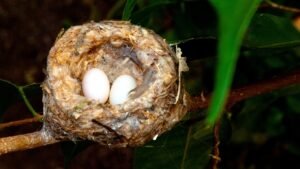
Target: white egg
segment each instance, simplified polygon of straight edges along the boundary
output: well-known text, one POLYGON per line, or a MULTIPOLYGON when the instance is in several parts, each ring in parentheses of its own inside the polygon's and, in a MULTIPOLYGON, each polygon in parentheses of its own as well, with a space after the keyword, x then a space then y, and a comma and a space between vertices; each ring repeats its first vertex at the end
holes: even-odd
POLYGON ((112 105, 122 104, 128 99, 129 93, 129 92, 135 88, 136 88, 136 81, 132 76, 128 75, 121 75, 115 79, 113 83, 111 88, 109 100, 112 105))
POLYGON ((107 75, 101 70, 97 68, 93 68, 89 70, 85 73, 85 74, 82 81, 82 87, 84 96, 90 99, 96 100, 97 101, 101 103, 105 103, 108 99, 110 90, 110 84, 107 75))

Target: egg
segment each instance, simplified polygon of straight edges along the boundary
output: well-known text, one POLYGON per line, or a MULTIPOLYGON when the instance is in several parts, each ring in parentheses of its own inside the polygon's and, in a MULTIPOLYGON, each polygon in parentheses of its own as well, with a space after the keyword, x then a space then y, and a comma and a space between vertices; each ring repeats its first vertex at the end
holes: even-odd
POLYGON ((127 99, 128 101, 129 92, 135 88, 136 88, 136 81, 132 76, 128 75, 119 75, 114 81, 111 88, 109 99, 111 105, 123 104, 127 99))
POLYGON ((82 88, 84 96, 89 99, 95 100, 101 103, 105 103, 108 99, 110 90, 110 84, 107 76, 103 70, 97 68, 93 68, 89 70, 84 74, 82 82, 82 88))

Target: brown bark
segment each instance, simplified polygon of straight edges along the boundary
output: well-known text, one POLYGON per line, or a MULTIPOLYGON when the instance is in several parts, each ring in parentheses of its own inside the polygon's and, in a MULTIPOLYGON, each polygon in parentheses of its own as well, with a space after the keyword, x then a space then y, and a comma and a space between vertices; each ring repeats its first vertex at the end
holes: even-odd
POLYGON ((300 9, 294 7, 286 6, 276 3, 270 0, 265 0, 265 4, 264 4, 260 7, 268 7, 280 10, 280 11, 284 11, 294 13, 300 13, 300 9))
POLYGON ((23 125, 36 122, 42 122, 43 115, 42 117, 42 115, 38 115, 32 118, 29 118, 15 121, 3 123, 0 124, 0 130, 2 130, 6 128, 11 127, 23 125))
MULTIPOLYGON (((255 96, 272 91, 285 87, 297 84, 300 84, 300 70, 281 76, 275 77, 269 80, 263 81, 262 82, 232 90, 229 95, 227 102, 227 108, 229 108, 238 102, 249 98, 255 96)), ((56 140, 44 131, 42 130, 37 132, 26 134, 8 137, 4 138, 0 138, 0 155, 5 154, 11 152, 24 150, 52 144, 59 142, 60 141, 56 140)), ((210 99, 210 95, 206 96, 200 95, 202 96, 198 96, 192 97, 190 104, 190 111, 194 111, 200 109, 208 107, 210 99)), ((214 132, 215 136, 215 147, 214 151, 212 155, 214 158, 219 156, 218 144, 219 145, 218 137, 219 129, 219 125, 217 125, 214 132)), ((22 124, 26 123, 30 121, 26 120, 22 121, 21 119, 21 123, 17 121, 15 122, 10 122, 10 124, 4 126, 12 126, 22 124)), ((218 164, 219 159, 216 159, 214 167, 218 164)))
MULTIPOLYGON (((298 70, 291 73, 285 75, 277 76, 271 79, 256 83, 256 84, 249 85, 240 88, 234 89, 230 92, 228 97, 227 100, 226 108, 230 108, 231 107, 238 102, 247 99, 251 97, 270 92, 275 90, 293 85, 300 84, 300 70, 298 70)), ((210 95, 204 96, 205 95, 202 95, 198 96, 192 97, 190 104, 190 111, 196 111, 196 110, 205 108, 209 106, 210 99, 210 95)))
POLYGON ((3 138, 0 138, 0 155, 12 152, 35 148, 58 142, 58 140, 56 140, 48 134, 43 130, 40 131, 26 134, 25 134, 14 136, 7 137, 3 138))
MULTIPOLYGON (((272 79, 255 84, 236 89, 231 91, 228 98, 227 105, 227 109, 230 109, 234 104, 238 102, 254 96, 258 95, 272 91, 295 84, 300 84, 300 71, 296 71, 287 75, 276 77, 272 79)), ((215 124, 214 129, 214 146, 212 151, 211 168, 213 169, 217 169, 219 164, 221 160, 220 155, 219 146, 221 142, 219 137, 220 133, 221 122, 220 120, 215 124)), ((208 100, 204 101, 197 106, 204 106, 204 105, 208 106, 208 100)), ((202 102, 203 100, 203 95, 202 97, 202 102)))

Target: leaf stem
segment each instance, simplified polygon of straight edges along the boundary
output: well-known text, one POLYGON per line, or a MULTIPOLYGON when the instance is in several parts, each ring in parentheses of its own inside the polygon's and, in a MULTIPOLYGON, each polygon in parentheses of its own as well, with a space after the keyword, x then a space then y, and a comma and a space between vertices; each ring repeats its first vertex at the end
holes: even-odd
MULTIPOLYGON (((261 82, 236 89, 232 90, 227 100, 227 108, 229 108, 238 102, 249 98, 255 96, 273 91, 282 88, 293 85, 300 84, 300 68, 299 70, 292 72, 288 74, 275 77, 271 79, 267 80, 261 82)), ((32 133, 3 138, 0 138, 0 154, 3 154, 11 152, 29 149, 55 143, 58 141, 44 133, 44 131, 40 131, 38 132, 32 133)), ((192 99, 189 102, 189 111, 195 111, 199 109, 207 108, 210 100, 210 95, 206 96, 201 95, 190 98, 192 99)), ((186 143, 184 151, 183 160, 181 163, 181 169, 183 169, 185 164, 183 162, 186 158, 190 140, 191 128, 190 126, 187 136, 186 143)), ((30 120, 25 123, 35 122, 30 120)), ((217 132, 216 129, 217 129, 215 125, 215 136, 217 132)), ((10 122, 14 123, 18 124, 18 122, 10 122)), ((39 117, 42 116, 38 114, 39 117)))
POLYGON ((27 107, 34 117, 35 116, 39 116, 39 114, 35 111, 33 107, 27 98, 25 93, 23 89, 23 87, 17 87, 18 91, 19 91, 24 102, 27 107))

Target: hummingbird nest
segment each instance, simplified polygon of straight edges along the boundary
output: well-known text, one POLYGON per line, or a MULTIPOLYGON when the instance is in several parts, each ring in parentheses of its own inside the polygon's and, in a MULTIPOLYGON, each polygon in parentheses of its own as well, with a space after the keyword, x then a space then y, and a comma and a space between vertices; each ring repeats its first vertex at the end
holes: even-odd
POLYGON ((139 146, 168 130, 176 123, 181 120, 187 111, 187 98, 188 96, 183 87, 181 79, 181 72, 188 70, 185 61, 181 56, 180 48, 175 53, 172 49, 163 39, 152 31, 129 23, 124 21, 103 21, 98 23, 89 23, 69 28, 62 36, 58 37, 48 56, 47 69, 47 76, 42 86, 43 90, 44 114, 44 131, 59 140, 90 140, 111 147, 139 146), (132 76, 136 81, 137 86, 129 94, 128 98, 123 104, 111 105, 109 102, 101 103, 96 100, 89 99, 84 96, 82 86, 82 82, 85 72, 93 68, 97 68, 102 70, 107 75, 110 85, 119 76, 125 74, 132 76))

